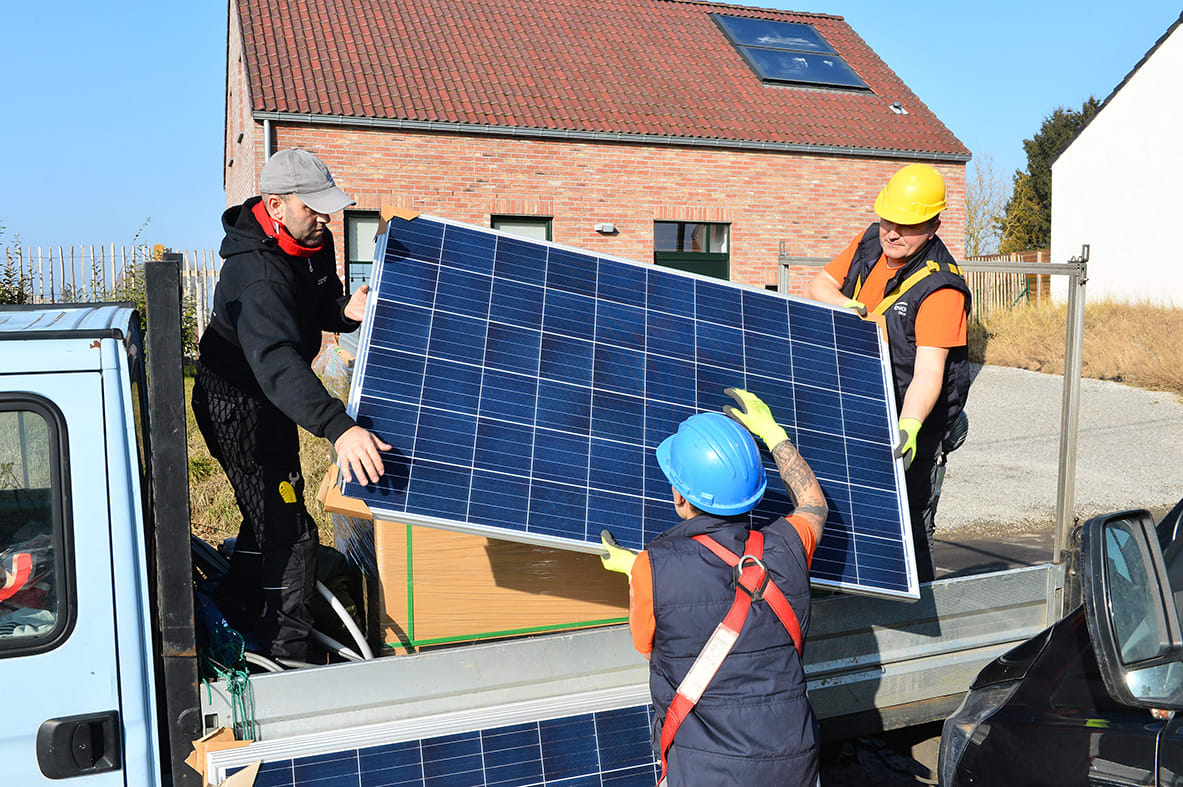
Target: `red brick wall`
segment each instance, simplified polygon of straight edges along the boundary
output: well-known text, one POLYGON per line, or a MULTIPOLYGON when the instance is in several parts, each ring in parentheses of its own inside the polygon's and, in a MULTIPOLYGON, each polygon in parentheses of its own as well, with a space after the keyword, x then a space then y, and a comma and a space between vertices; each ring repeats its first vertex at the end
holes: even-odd
MULTIPOLYGON (((313 151, 328 164, 338 184, 365 210, 391 204, 486 227, 494 213, 552 216, 554 242, 641 261, 652 260, 654 220, 730 222, 731 279, 760 287, 777 283, 780 241, 790 256, 833 256, 874 219, 872 202, 889 177, 906 162, 897 160, 631 144, 536 140, 324 126, 301 126, 276 122, 276 149, 295 146, 313 151), (598 235, 592 226, 600 221, 615 224, 618 235, 598 235)), ((964 203, 964 164, 937 165, 947 182, 949 205, 940 234, 957 257, 963 253, 964 203)), ((244 195, 236 175, 233 195, 227 178, 228 202, 240 202, 244 195)), ((261 160, 261 144, 254 145, 261 160)))
MULTIPOLYGON (((224 185, 227 206, 239 204, 257 192, 258 174, 263 158, 262 124, 254 122, 251 116, 248 88, 242 58, 242 41, 239 24, 233 23, 229 25, 227 47, 227 66, 224 171, 224 185)), ((231 0, 230 19, 237 19, 237 3, 231 0)))

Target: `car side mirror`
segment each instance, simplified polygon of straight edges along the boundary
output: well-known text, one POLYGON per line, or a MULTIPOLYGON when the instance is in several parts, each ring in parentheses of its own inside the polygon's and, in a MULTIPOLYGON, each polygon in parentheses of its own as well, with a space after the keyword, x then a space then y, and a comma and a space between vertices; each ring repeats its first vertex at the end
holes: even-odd
POLYGON ((1087 522, 1082 531, 1082 590, 1087 621, 1105 687, 1112 697, 1123 704, 1161 709, 1183 709, 1183 633, 1153 519, 1147 511, 1139 510, 1096 517, 1087 522))

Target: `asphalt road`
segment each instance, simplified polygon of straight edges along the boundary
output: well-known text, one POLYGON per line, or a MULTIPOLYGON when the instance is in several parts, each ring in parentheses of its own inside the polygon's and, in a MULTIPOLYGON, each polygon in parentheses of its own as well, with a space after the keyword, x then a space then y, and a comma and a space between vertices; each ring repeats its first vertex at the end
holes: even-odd
MULTIPOLYGON (((966 409, 971 425, 966 443, 950 456, 937 518, 939 539, 1005 537, 1048 529, 1055 518, 1063 378, 1011 368, 986 366, 977 368, 966 409)), ((1112 382, 1086 379, 1081 381, 1074 514, 1082 519, 1110 511, 1168 506, 1183 498, 1183 402, 1175 394, 1146 391, 1112 382)))
MULTIPOLYGON (((1062 377, 1009 368, 977 367, 966 410, 971 421, 967 442, 950 457, 938 512, 935 557, 938 577, 995 570, 1044 562, 1051 559, 1058 477, 1062 394, 1062 377)), ((1082 380, 1073 514, 1082 521, 1096 514, 1145 507, 1159 520, 1183 495, 1183 401, 1173 394, 1145 391, 1109 381, 1082 380)), ((936 785, 940 722, 826 745, 822 753, 822 782, 825 787, 936 785)))

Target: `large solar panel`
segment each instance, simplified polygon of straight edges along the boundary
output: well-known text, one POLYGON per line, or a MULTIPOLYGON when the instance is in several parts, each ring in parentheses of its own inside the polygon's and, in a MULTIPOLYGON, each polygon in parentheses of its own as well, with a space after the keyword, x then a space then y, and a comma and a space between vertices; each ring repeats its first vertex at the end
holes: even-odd
MULTIPOLYGON (((511 724, 314 755, 266 761, 256 777, 255 787, 397 787, 433 785, 437 787, 476 787, 480 785, 602 785, 606 787, 653 787, 661 773, 650 744, 651 706, 641 705, 543 720, 511 724)), ((217 776, 230 775, 242 768, 236 765, 223 768, 217 776)), ((224 759, 242 761, 242 753, 224 759)), ((245 756, 252 759, 257 757, 248 751, 245 756)))
MULTIPOLYGON (((376 485, 345 484, 345 494, 364 500, 379 517, 585 551, 597 551, 600 530, 607 527, 621 545, 639 549, 675 522, 668 484, 656 462, 654 449, 685 417, 731 404, 723 388, 744 387, 764 399, 818 476, 831 508, 824 535, 813 559, 811 577, 815 585, 878 595, 918 597, 900 465, 892 456, 896 418, 884 345, 875 326, 845 311, 801 299, 425 216, 391 219, 376 251, 372 289, 350 396, 350 414, 395 447, 384 459, 388 474, 376 485)), ((767 451, 768 493, 750 516, 756 526, 793 509, 767 451)))

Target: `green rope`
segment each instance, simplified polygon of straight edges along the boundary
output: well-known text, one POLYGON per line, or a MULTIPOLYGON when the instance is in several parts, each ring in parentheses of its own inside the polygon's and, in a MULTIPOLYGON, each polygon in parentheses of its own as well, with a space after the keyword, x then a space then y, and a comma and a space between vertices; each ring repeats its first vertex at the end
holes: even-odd
POLYGON ((202 681, 212 702, 212 686, 205 676, 210 675, 225 682, 231 705, 233 732, 237 740, 257 740, 253 691, 250 682, 250 675, 245 656, 245 644, 242 634, 229 627, 219 627, 215 633, 213 642, 207 644, 199 653, 202 681))

